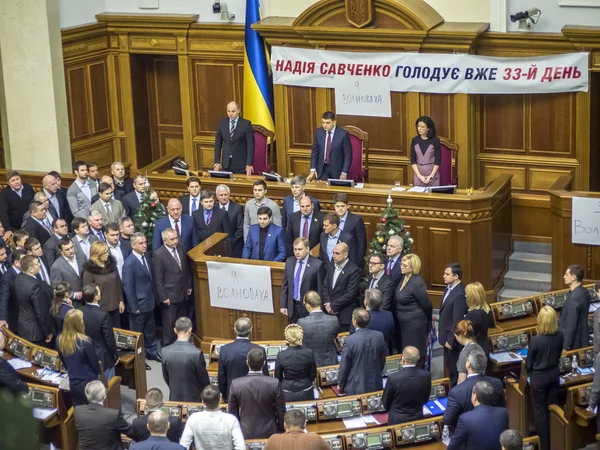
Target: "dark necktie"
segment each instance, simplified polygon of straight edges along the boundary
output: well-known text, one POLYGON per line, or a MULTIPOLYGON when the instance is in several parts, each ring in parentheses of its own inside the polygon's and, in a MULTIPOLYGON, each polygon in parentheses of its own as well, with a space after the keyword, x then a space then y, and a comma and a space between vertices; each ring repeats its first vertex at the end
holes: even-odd
POLYGON ((393 264, 393 260, 390 260, 388 263, 387 272, 386 270, 387 275, 391 275, 391 272, 393 264))
POLYGON ((178 224, 179 220, 176 220, 174 221, 175 225, 175 230, 177 233, 179 239, 181 237, 180 233, 180 229, 178 224))
POLYGON ((230 131, 230 138, 232 139, 235 132, 235 121, 232 120, 231 122, 230 131))
POLYGON ((173 256, 175 259, 178 265, 179 269, 181 269, 181 262, 177 253, 177 252, 176 248, 173 248, 172 251, 173 256))
POLYGON ((212 209, 211 211, 207 211, 206 216, 206 225, 209 225, 211 221, 212 215, 212 209))
POLYGON ((328 135, 326 143, 325 160, 325 164, 329 164, 330 162, 330 156, 332 140, 331 131, 328 131, 328 135))
POLYGON ((300 284, 301 284, 300 280, 302 269, 303 262, 299 260, 298 264, 298 268, 295 275, 294 280, 294 300, 299 299, 300 293, 300 284))
POLYGON ((374 277, 373 278, 371 281, 369 288, 372 289, 374 288, 375 284, 376 284, 378 279, 374 277))
POLYGON ((307 238, 308 238, 309 224, 309 216, 303 216, 304 220, 304 222, 302 232, 302 237, 307 238))

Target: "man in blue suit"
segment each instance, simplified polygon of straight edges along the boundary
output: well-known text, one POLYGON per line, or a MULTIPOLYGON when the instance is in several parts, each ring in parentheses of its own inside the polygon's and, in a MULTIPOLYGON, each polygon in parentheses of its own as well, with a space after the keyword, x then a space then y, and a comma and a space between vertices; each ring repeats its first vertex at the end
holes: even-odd
MULTIPOLYGON (((387 355, 391 355, 393 351, 393 345, 395 329, 395 325, 393 313, 389 311, 381 310, 383 300, 382 299, 382 293, 377 289, 366 289, 364 296, 364 306, 370 315, 370 319, 368 327, 371 330, 379 331, 383 334, 387 347, 387 355)), ((356 332, 355 327, 351 326, 351 333, 356 332)))
POLYGON ((15 249, 12 254, 12 265, 0 279, 0 328, 7 325, 10 330, 16 331, 19 309, 18 301, 14 292, 14 285, 17 274, 21 272, 20 260, 28 254, 25 249, 15 249))
POLYGON ((329 213, 323 217, 323 232, 320 237, 320 250, 319 257, 323 262, 326 267, 332 260, 334 247, 339 243, 345 243, 348 247, 348 256, 350 261, 358 267, 360 267, 357 254, 356 242, 355 237, 339 229, 340 218, 334 213, 329 213))
POLYGON ((387 259, 384 271, 387 275, 391 277, 394 284, 396 287, 402 280, 403 276, 401 272, 401 262, 403 247, 403 239, 398 236, 391 236, 388 240, 386 247, 386 253, 387 259))
POLYGON ((146 352, 146 358, 161 362, 155 335, 156 328, 154 317, 154 310, 158 297, 153 277, 153 271, 151 258, 147 251, 147 242, 144 234, 137 232, 131 236, 132 252, 125 261, 123 268, 123 282, 130 322, 130 328, 134 331, 143 332, 146 352))
MULTIPOLYGON (((490 402, 490 406, 500 406, 504 407, 506 404, 504 388, 502 382, 498 379, 483 375, 487 364, 487 357, 484 352, 477 350, 473 350, 467 358, 466 367, 468 374, 467 379, 450 390, 448 397, 447 408, 443 418, 444 423, 450 427, 452 433, 458 422, 459 418, 462 414, 472 410, 474 406, 471 399, 471 394, 473 386, 480 381, 486 381, 493 387, 493 397, 490 402)), ((482 446, 478 448, 486 448, 482 446)))
POLYGON ((369 312, 361 308, 356 308, 352 314, 352 324, 356 328, 356 332, 347 338, 342 349, 342 358, 339 371, 339 390, 348 395, 357 395, 382 390, 383 388, 382 372, 385 366, 387 347, 382 333, 368 328, 370 317, 369 312))
MULTIPOLYGON (((305 190, 306 184, 306 178, 301 175, 295 175, 290 182, 290 186, 292 194, 283 198, 282 219, 282 227, 285 231, 287 227, 287 223, 290 215, 296 212, 300 211, 300 200, 306 196, 305 190)), ((309 197, 313 206, 312 211, 320 214, 320 207, 319 202, 316 198, 309 197)))
POLYGON ((455 432, 448 446, 448 450, 477 450, 481 449, 492 450, 501 450, 499 438, 503 431, 507 430, 509 425, 509 419, 507 410, 503 407, 493 406, 494 398, 494 389, 491 384, 486 381, 479 381, 473 387, 471 397, 471 401, 474 407, 472 411, 467 412, 460 416, 455 432))
MULTIPOLYGON (((249 351, 253 348, 262 348, 258 345, 251 342, 249 337, 252 330, 252 323, 249 318, 245 317, 238 318, 234 325, 234 329, 237 339, 232 342, 221 347, 219 352, 218 371, 218 386, 224 400, 227 401, 229 389, 233 380, 237 378, 247 376, 249 369, 246 360, 249 351)), ((269 376, 267 364, 263 365, 263 374, 269 376)))
POLYGON ((331 178, 336 179, 346 179, 352 162, 352 148, 349 133, 342 128, 336 127, 336 117, 333 112, 329 111, 322 114, 322 128, 316 129, 311 155, 310 175, 308 176, 307 181, 313 181, 317 179, 326 180, 331 178))
POLYGON ((247 259, 282 262, 286 260, 286 249, 285 236, 280 226, 271 223, 272 211, 268 206, 262 206, 257 210, 258 224, 250 226, 244 247, 242 257, 247 259))
POLYGON ((167 432, 170 427, 169 418, 163 411, 159 410, 150 413, 148 419, 147 428, 150 433, 150 437, 143 441, 135 443, 131 446, 131 450, 181 450, 184 448, 177 443, 171 442, 167 437, 167 432))
POLYGON ((175 230, 178 235, 179 241, 184 247, 187 254, 198 242, 196 235, 193 218, 188 215, 182 215, 182 204, 177 198, 171 198, 167 205, 167 215, 157 220, 155 224, 152 247, 154 252, 163 244, 161 236, 163 231, 168 228, 175 230))

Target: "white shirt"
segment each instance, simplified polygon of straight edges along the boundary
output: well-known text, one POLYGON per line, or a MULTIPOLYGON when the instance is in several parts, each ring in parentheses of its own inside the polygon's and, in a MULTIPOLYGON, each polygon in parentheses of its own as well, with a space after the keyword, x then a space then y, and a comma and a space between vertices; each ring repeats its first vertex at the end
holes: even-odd
POLYGON ((334 264, 335 269, 334 271, 332 284, 332 288, 335 288, 336 283, 339 276, 342 272, 346 264, 348 263, 349 259, 347 259, 340 265, 334 264))
POLYGON ((245 450, 246 448, 240 425, 236 417, 230 414, 220 411, 202 411, 193 414, 189 417, 186 424, 179 444, 188 450, 193 441, 196 450, 212 450, 216 449, 229 450, 245 450))
POLYGON ((230 202, 228 201, 225 205, 221 204, 219 204, 220 208, 226 211, 228 211, 229 205, 230 202))
POLYGON ((115 247, 113 247, 110 245, 108 246, 111 254, 115 259, 117 264, 117 268, 119 273, 120 278, 122 279, 122 270, 124 262, 123 254, 121 250, 121 244, 119 241, 115 247))
POLYGON ((373 277, 370 283, 369 284, 369 289, 376 288, 376 286, 378 282, 385 273, 385 270, 382 270, 375 274, 373 274, 373 277))
POLYGON ((345 212, 344 216, 340 217, 340 223, 338 228, 342 231, 344 231, 345 222, 346 222, 348 215, 348 211, 345 212))
MULTIPOLYGON (((184 235, 183 234, 183 230, 181 216, 177 221, 180 236, 184 235)), ((176 230, 175 223, 175 219, 174 219, 169 215, 168 217, 170 222, 171 228, 174 230, 176 230)))
POLYGON ((77 241, 79 244, 86 257, 86 259, 89 259, 90 253, 90 247, 91 245, 88 238, 83 239, 79 237, 77 237, 77 241))
POLYGON ((449 285, 447 286, 448 288, 442 300, 442 304, 444 303, 446 299, 454 288, 459 285, 461 281, 459 280, 457 283, 452 286, 449 285))
POLYGON ((63 256, 63 257, 67 262, 73 269, 77 275, 81 275, 80 272, 79 267, 77 263, 76 259, 74 256, 71 261, 67 258, 63 256))

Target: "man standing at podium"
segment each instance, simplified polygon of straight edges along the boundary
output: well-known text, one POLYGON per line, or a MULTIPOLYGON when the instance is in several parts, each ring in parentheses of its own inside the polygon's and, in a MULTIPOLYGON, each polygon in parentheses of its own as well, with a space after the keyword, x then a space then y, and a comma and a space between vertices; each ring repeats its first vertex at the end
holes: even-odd
POLYGON ((336 179, 346 179, 352 162, 352 150, 350 136, 348 132, 342 128, 336 128, 336 117, 333 112, 329 111, 322 114, 322 128, 316 129, 314 142, 312 147, 310 173, 306 181, 313 181, 317 179, 326 180, 331 178, 336 179))
POLYGON ((238 104, 234 102, 230 102, 227 106, 227 112, 228 118, 223 119, 219 122, 216 133, 214 152, 214 170, 223 170, 241 174, 252 175, 253 171, 254 147, 254 133, 251 122, 245 119, 240 117, 240 108, 238 104))

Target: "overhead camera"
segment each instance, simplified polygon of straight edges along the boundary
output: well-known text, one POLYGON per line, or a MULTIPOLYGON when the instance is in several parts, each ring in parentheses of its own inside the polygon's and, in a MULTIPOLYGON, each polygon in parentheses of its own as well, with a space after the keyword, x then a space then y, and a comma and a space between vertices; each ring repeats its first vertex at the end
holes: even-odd
POLYGON ((235 14, 231 13, 230 14, 228 10, 228 6, 226 3, 222 3, 221 6, 221 20, 223 21, 227 21, 231 22, 235 20, 235 14))
POLYGON ((510 15, 510 20, 514 23, 518 21, 519 23, 518 30, 525 31, 533 31, 533 30, 538 22, 541 15, 541 11, 537 8, 531 8, 529 10, 512 15, 510 15))
POLYGON ((216 14, 220 14, 221 12, 221 5, 220 0, 215 0, 213 6, 212 5, 213 13, 216 14))

